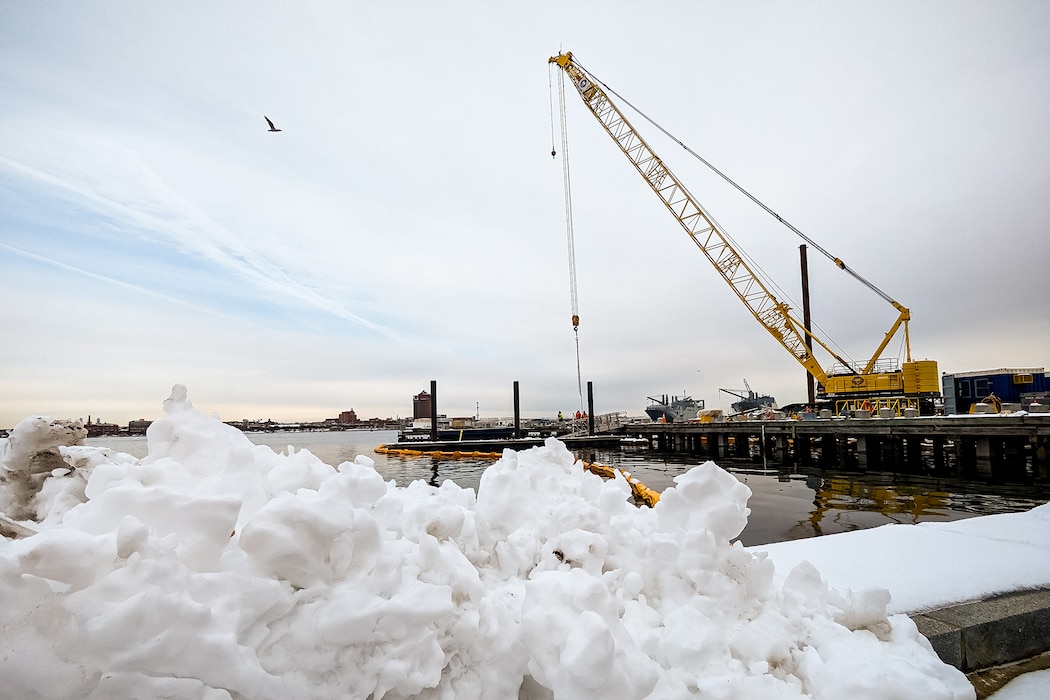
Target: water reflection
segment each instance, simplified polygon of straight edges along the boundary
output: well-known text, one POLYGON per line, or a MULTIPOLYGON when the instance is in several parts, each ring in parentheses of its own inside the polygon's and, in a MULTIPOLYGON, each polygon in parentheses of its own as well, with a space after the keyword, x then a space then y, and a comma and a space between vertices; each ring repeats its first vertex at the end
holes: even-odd
MULTIPOLYGON (((884 473, 836 472, 767 463, 764 468, 747 459, 720 459, 716 462, 752 489, 749 521, 739 540, 748 546, 869 528, 887 524, 947 521, 980 515, 1025 511, 1050 500, 1050 485, 1044 482, 1009 485, 997 485, 951 478, 884 473)), ((445 479, 477 492, 482 474, 492 461, 485 459, 436 459, 428 456, 404 457, 374 453, 375 445, 396 442, 395 431, 348 431, 344 432, 248 434, 252 441, 280 451, 308 449, 326 463, 336 465, 363 455, 374 461, 378 473, 404 487, 417 479, 438 487, 445 479)), ((642 450, 577 452, 578 458, 625 469, 658 493, 674 484, 674 478, 704 460, 700 458, 642 450)), ((93 438, 87 444, 103 445, 139 457, 146 455, 146 438, 93 438)))
MULTIPOLYGON (((766 468, 757 467, 750 459, 720 459, 716 462, 752 489, 750 520, 739 538, 746 546, 812 537, 894 524, 950 521, 978 515, 1025 511, 1050 501, 1050 484, 1039 482, 1024 484, 995 484, 951 478, 887 473, 837 472, 768 463, 766 468)), ((651 488, 660 491, 672 485, 674 477, 704 460, 681 455, 647 452, 607 452, 589 455, 629 471, 651 488)))

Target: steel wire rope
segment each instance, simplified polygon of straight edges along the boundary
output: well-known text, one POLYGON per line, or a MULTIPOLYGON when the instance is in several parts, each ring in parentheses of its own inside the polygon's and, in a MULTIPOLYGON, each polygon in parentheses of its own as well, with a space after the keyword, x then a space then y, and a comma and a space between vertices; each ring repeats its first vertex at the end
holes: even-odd
MULTIPOLYGON (((581 412, 583 409, 582 371, 580 357, 578 293, 576 269, 573 223, 567 123, 564 92, 564 72, 559 71, 559 82, 558 86, 559 104, 564 201, 570 287, 570 300, 576 348, 576 361, 578 392, 581 412)), ((552 157, 557 155, 552 146, 552 157)), ((552 139, 553 137, 553 113, 552 115, 552 139)))
MULTIPOLYGON (((782 224, 835 263, 835 265, 849 274, 889 303, 897 304, 891 297, 799 230, 712 164, 693 150, 586 68, 574 58, 573 62, 594 81, 667 137, 756 204, 782 224)), ((735 249, 738 255, 746 259, 757 272, 763 283, 776 290, 780 296, 790 302, 793 308, 799 307, 795 300, 769 276, 752 256, 745 252, 717 221, 705 207, 689 192, 684 183, 680 183, 692 201, 699 207, 706 217, 717 225, 721 233, 735 249)), ((849 361, 855 372, 858 362, 843 348, 818 324, 810 320, 815 329, 820 331, 824 339, 849 361)))
POLYGON ((883 291, 844 263, 841 259, 832 254, 794 226, 708 161, 694 151, 614 90, 575 60, 576 65, 593 79, 634 111, 691 155, 702 163, 790 230, 831 260, 838 266, 892 305, 895 301, 883 291))

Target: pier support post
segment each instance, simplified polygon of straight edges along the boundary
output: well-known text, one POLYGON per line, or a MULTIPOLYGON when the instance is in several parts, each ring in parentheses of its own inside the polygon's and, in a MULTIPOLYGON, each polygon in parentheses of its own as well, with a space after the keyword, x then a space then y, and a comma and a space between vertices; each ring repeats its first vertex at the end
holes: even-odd
POLYGON ((910 436, 905 439, 905 471, 912 473, 920 471, 922 467, 922 438, 915 436, 910 436))
POLYGON ((437 403, 437 384, 436 380, 431 380, 430 386, 431 400, 431 432, 430 440, 437 443, 439 437, 438 428, 438 422, 437 418, 438 414, 437 403))
POLYGON ((516 379, 513 383, 513 399, 514 421, 514 439, 521 439, 520 416, 519 383, 516 379))
POLYGON ((1048 448, 1046 438, 1036 436, 1031 437, 1032 463, 1033 474, 1036 479, 1045 479, 1050 478, 1050 461, 1048 461, 1048 448))
POLYGON ((734 439, 734 457, 745 459, 749 457, 749 441, 750 439, 748 435, 738 433, 734 439))
POLYGON ((905 465, 905 446, 902 438, 893 436, 888 436, 883 442, 882 458, 887 465, 895 472, 905 465))
POLYGON ((824 435, 820 437, 821 450, 819 463, 821 467, 826 468, 833 466, 839 462, 839 453, 837 436, 833 435, 824 435))
POLYGON ((976 439, 959 435, 953 437, 956 454, 956 460, 961 474, 972 475, 977 471, 977 454, 976 439))
POLYGON ((588 380, 587 385, 588 413, 588 435, 593 436, 594 434, 594 411, 593 388, 593 383, 588 380))
POLYGON ((990 438, 982 436, 977 438, 975 448, 976 468, 979 475, 983 477, 990 477, 992 473, 993 449, 990 438))
POLYGON ((1021 437, 1009 437, 1004 439, 1002 445, 1003 451, 1001 455, 1002 476, 1006 479, 1012 481, 1023 480, 1026 476, 1028 458, 1026 452, 1027 438, 1021 437))
POLYGON ((786 464, 790 462, 790 452, 788 435, 775 435, 776 449, 776 459, 782 464, 786 464))
POLYGON ((933 450, 934 470, 940 472, 945 470, 947 464, 945 451, 946 441, 946 437, 938 435, 933 437, 933 450))
POLYGON ((796 436, 794 439, 795 462, 803 466, 808 467, 812 465, 812 443, 811 438, 807 435, 802 436, 796 436))
POLYGON ((766 460, 775 458, 777 444, 776 441, 776 436, 772 435, 766 435, 764 429, 761 439, 763 446, 762 454, 764 464, 766 460))
POLYGON ((860 436, 856 442, 856 454, 857 468, 863 471, 868 469, 871 459, 874 455, 872 454, 878 446, 870 436, 860 436))

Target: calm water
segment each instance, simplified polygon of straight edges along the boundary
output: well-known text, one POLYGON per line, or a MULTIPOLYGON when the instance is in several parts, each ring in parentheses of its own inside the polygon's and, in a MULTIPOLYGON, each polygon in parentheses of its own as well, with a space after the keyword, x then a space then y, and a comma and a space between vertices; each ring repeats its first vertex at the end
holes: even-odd
MULTIPOLYGON (((749 523, 739 539, 748 546, 869 528, 891 523, 911 523, 955 520, 980 515, 1024 511, 1050 501, 1050 484, 995 485, 951 479, 882 473, 836 473, 815 471, 802 473, 770 463, 766 469, 747 461, 722 459, 718 463, 751 488, 749 523)), ((341 432, 307 432, 247 433, 251 441, 283 453, 290 446, 308 450, 332 466, 352 460, 359 454, 370 457, 381 474, 403 486, 419 478, 435 485, 450 479, 462 487, 477 489, 483 470, 491 463, 487 460, 440 460, 428 457, 396 457, 374 453, 376 445, 396 442, 396 431, 349 431, 341 432)), ((674 478, 699 462, 684 456, 632 450, 602 452, 589 450, 576 456, 625 469, 657 492, 673 485, 674 478)), ((89 438, 88 445, 104 446, 142 458, 148 453, 145 437, 89 438)))

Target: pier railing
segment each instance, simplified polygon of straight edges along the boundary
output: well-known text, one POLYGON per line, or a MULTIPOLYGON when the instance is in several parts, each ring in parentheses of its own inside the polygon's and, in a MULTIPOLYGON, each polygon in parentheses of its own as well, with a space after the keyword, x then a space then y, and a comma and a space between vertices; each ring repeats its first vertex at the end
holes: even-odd
MULTIPOLYGON (((618 432, 631 422, 626 411, 619 411, 593 415, 594 434, 605 434, 618 432)), ((568 436, 581 436, 589 434, 591 418, 587 417, 573 418, 568 421, 568 431, 562 434, 568 436)))

